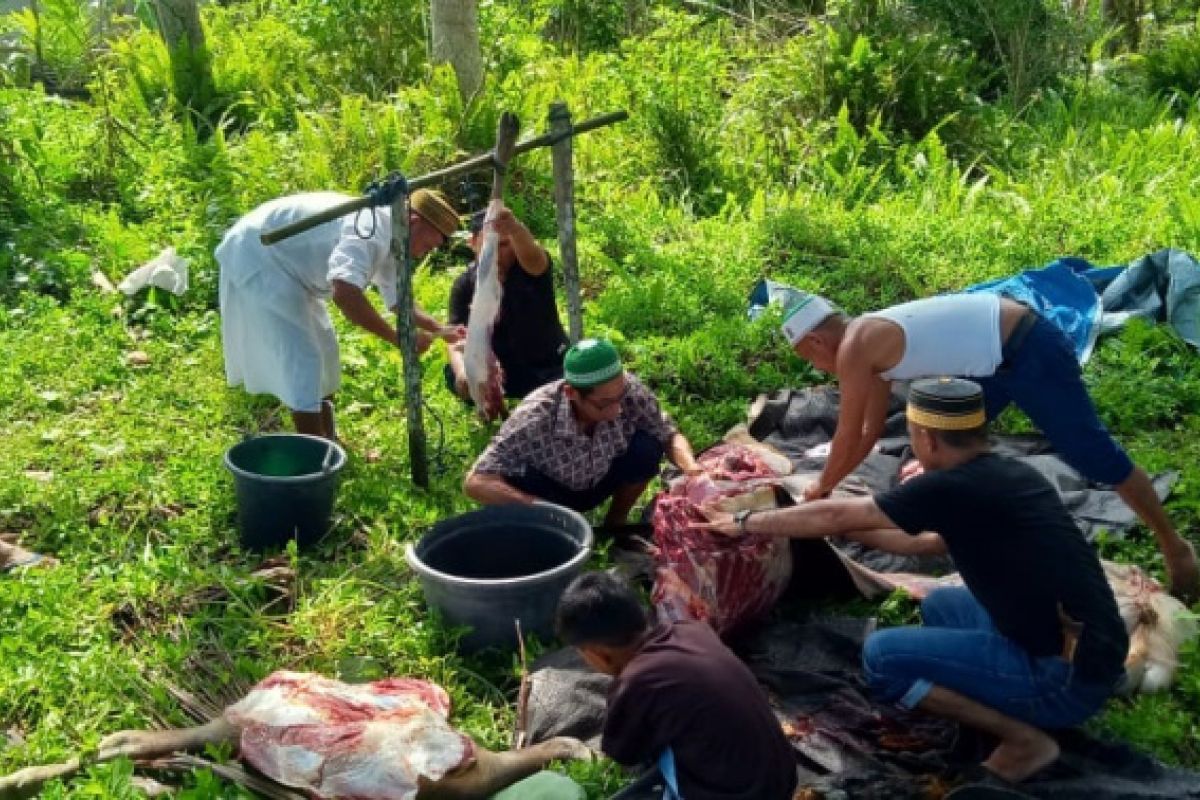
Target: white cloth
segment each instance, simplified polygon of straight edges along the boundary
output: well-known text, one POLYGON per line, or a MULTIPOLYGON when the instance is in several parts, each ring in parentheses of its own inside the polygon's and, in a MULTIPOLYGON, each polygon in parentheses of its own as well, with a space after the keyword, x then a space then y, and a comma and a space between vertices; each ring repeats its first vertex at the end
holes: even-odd
POLYGON ((170 292, 178 296, 185 293, 189 284, 188 261, 178 256, 173 247, 166 247, 152 260, 136 269, 124 278, 117 288, 129 297, 147 287, 156 287, 170 292))
POLYGON ((228 231, 214 253, 221 269, 219 288, 223 346, 228 384, 255 393, 272 393, 293 411, 319 411, 321 400, 340 388, 340 368, 337 343, 325 301, 332 295, 331 282, 335 278, 363 289, 374 283, 390 310, 396 305, 396 267, 390 255, 391 220, 389 208, 376 209, 373 230, 370 210, 355 215, 334 220, 271 246, 264 246, 258 235, 350 200, 349 196, 326 192, 295 195, 270 201, 244 216, 228 231))
POLYGON ((870 317, 886 319, 900 326, 905 333, 905 350, 899 362, 889 370, 880 374, 882 378, 903 380, 938 376, 983 377, 994 375, 1002 360, 1002 351, 999 296, 991 293, 940 296, 909 302, 866 315, 870 317))

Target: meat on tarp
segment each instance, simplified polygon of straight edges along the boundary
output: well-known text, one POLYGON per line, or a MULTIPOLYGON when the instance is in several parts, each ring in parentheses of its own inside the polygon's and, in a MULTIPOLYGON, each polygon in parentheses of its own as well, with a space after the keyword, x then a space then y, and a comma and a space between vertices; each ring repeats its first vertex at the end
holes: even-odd
POLYGON ((413 679, 388 679, 354 686, 312 674, 278 671, 260 682, 246 697, 225 711, 226 719, 240 729, 241 757, 271 779, 321 798, 355 798, 361 800, 413 800, 417 794, 419 777, 434 781, 475 760, 473 740, 451 728, 447 720, 451 704, 447 693, 435 684, 413 679))
POLYGON ((700 507, 711 504, 726 511, 774 508, 774 485, 780 477, 753 448, 742 445, 721 444, 702 454, 698 460, 704 471, 703 475, 680 478, 656 498, 653 516, 655 576, 652 598, 661 615, 669 619, 691 619, 707 621, 722 636, 765 615, 781 597, 791 577, 792 564, 788 539, 754 535, 730 538, 695 528, 694 523, 706 521, 700 507))

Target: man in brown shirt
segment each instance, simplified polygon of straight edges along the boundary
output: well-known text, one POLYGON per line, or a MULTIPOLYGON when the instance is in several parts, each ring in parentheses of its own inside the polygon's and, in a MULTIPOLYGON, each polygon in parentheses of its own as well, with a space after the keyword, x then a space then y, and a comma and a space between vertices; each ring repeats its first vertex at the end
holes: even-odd
POLYGON ((614 577, 597 571, 580 576, 564 592, 557 611, 558 634, 566 643, 576 647, 589 666, 612 677, 601 747, 606 754, 627 767, 657 761, 669 788, 667 796, 698 800, 789 800, 797 785, 795 756, 751 671, 722 642, 705 622, 686 621, 651 625, 634 591, 614 577))
POLYGON ((587 512, 612 497, 605 521, 609 527, 624 524, 634 503, 657 472, 664 454, 687 475, 700 471, 689 443, 661 409, 655 396, 634 376, 624 371, 615 347, 605 339, 586 339, 573 346, 564 357, 564 379, 549 383, 532 392, 513 412, 463 482, 465 493, 482 504, 531 503, 539 499, 587 512))

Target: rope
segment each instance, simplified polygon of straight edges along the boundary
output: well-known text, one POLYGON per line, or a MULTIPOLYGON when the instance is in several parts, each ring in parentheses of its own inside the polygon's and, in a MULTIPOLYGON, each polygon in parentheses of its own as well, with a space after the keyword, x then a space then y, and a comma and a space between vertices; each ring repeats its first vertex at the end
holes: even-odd
POLYGON ((437 412, 429 402, 428 397, 423 395, 422 400, 423 407, 427 414, 432 418, 437 429, 437 444, 432 448, 431 465, 431 470, 434 474, 439 476, 447 474, 450 468, 448 461, 450 457, 460 458, 465 454, 457 450, 451 450, 447 448, 446 443, 445 427, 442 416, 437 412))
POLYGON ((355 217, 354 224, 355 234, 361 239, 369 239, 373 237, 377 227, 377 220, 374 206, 357 210, 355 217), (370 215, 371 225, 369 231, 364 233, 364 229, 360 225, 360 218, 364 211, 369 211, 370 215))
POLYGON ((375 209, 382 206, 392 206, 400 197, 407 197, 409 193, 408 182, 401 172, 393 172, 385 178, 371 182, 364 188, 363 193, 369 200, 369 206, 361 209, 356 213, 354 224, 355 233, 362 239, 372 238, 377 230, 377 219, 375 209), (361 216, 366 209, 370 211, 371 224, 368 232, 364 233, 365 228, 360 224, 361 216))
POLYGON ((398 199, 409 194, 407 179, 400 172, 393 172, 384 179, 371 182, 364 190, 364 194, 369 198, 371 207, 390 206, 398 199))

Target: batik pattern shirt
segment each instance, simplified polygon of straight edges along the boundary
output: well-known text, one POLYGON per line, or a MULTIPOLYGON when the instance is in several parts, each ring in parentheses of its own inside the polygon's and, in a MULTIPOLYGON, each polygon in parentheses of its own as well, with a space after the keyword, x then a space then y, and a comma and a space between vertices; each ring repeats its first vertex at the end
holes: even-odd
POLYGON ((533 392, 516 408, 475 464, 473 471, 519 478, 532 468, 573 491, 585 490, 597 484, 607 473, 614 459, 625 452, 635 431, 642 430, 658 439, 666 450, 677 430, 670 418, 660 407, 655 395, 633 375, 626 373, 627 389, 621 401, 621 413, 614 419, 598 423, 590 434, 583 431, 575 418, 561 380, 546 384, 533 392))

